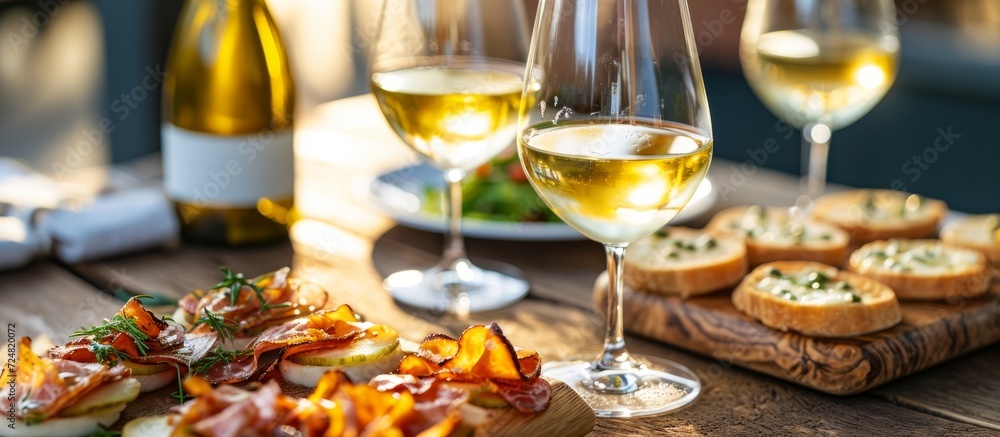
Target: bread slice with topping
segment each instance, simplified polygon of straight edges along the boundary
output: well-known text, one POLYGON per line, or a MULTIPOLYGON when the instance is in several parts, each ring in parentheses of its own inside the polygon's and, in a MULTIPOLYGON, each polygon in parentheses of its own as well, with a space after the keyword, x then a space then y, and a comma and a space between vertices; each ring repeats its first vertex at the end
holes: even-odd
POLYGON ((753 270, 737 287, 732 295, 732 302, 736 308, 767 326, 784 331, 795 331, 809 336, 826 337, 850 337, 887 329, 899 323, 902 318, 901 308, 892 290, 887 286, 872 279, 820 263, 804 261, 781 261, 762 265, 753 270))
POLYGON ((915 194, 890 190, 878 190, 864 189, 831 194, 819 198, 814 205, 811 214, 813 218, 837 225, 849 233, 854 244, 859 245, 877 240, 893 238, 926 238, 935 235, 940 222, 948 211, 947 205, 943 201, 926 198, 915 194))
POLYGON ((898 297, 905 300, 951 300, 979 296, 989 290, 991 273, 982 254, 976 251, 946 244, 938 240, 920 240, 893 239, 870 242, 852 253, 849 264, 851 270, 884 283, 893 289, 898 297))
POLYGON ((942 241, 948 244, 977 250, 983 253, 989 263, 996 268, 1000 268, 1000 214, 991 214, 989 215, 974 215, 948 224, 942 231, 940 236, 942 241))
POLYGON ((702 231, 681 227, 670 227, 632 243, 626 252, 623 279, 628 286, 634 290, 665 295, 678 295, 683 298, 705 294, 734 285, 739 282, 748 270, 746 249, 741 239, 724 236, 715 236, 702 231))
POLYGON ((710 232, 721 235, 730 235, 743 238, 747 247, 749 265, 753 267, 769 262, 788 260, 803 260, 820 262, 833 265, 841 265, 849 254, 849 236, 836 226, 812 220, 793 217, 787 208, 752 206, 743 206, 726 209, 716 214, 706 228, 710 232))

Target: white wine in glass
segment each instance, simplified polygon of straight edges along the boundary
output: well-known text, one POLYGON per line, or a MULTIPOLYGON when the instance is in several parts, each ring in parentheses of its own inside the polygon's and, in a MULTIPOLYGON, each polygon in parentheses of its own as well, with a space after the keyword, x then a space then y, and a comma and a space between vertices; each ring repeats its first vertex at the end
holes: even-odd
POLYGON ((750 0, 741 37, 740 56, 744 72, 751 87, 767 108, 784 121, 803 130, 804 145, 809 145, 808 161, 804 160, 803 171, 807 176, 807 195, 821 195, 825 188, 828 147, 832 131, 848 126, 867 114, 883 97, 896 78, 899 43, 894 7, 892 0, 750 0))
POLYGON ((435 57, 410 59, 401 67, 372 74, 372 89, 390 125, 404 141, 440 168, 469 171, 488 161, 513 142, 523 79, 524 64, 494 60, 485 61, 460 57, 448 60, 435 57))
POLYGON ((709 169, 713 147, 711 124, 703 82, 693 39, 686 0, 580 1, 541 0, 535 24, 520 112, 518 150, 527 178, 546 204, 564 221, 589 238, 604 244, 610 279, 605 340, 602 354, 546 363, 542 374, 562 380, 575 390, 603 417, 624 417, 654 414, 682 407, 697 398, 701 386, 696 374, 679 364, 655 358, 632 355, 626 350, 623 329, 623 298, 622 265, 626 246, 666 225, 686 205, 709 169))
POLYGON ((510 265, 493 262, 478 267, 467 258, 461 233, 462 203, 462 181, 469 171, 487 162, 514 142, 527 52, 527 29, 520 3, 473 0, 386 0, 380 19, 380 29, 373 44, 371 86, 383 114, 390 125, 403 141, 442 171, 447 185, 445 207, 448 226, 443 257, 437 266, 425 271, 407 270, 389 275, 383 283, 396 300, 417 308, 446 311, 461 318, 472 312, 493 310, 516 302, 527 294, 528 285, 521 272, 510 265))

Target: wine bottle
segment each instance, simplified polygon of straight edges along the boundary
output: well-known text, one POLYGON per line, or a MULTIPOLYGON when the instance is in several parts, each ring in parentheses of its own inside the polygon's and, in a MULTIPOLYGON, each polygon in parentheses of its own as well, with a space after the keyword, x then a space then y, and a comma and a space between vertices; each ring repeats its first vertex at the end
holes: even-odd
POLYGON ((201 242, 235 245, 262 242, 287 236, 287 224, 293 214, 293 154, 292 133, 294 93, 289 63, 276 26, 263 0, 187 0, 182 11, 169 54, 164 85, 162 139, 165 192, 175 203, 184 238, 201 242))

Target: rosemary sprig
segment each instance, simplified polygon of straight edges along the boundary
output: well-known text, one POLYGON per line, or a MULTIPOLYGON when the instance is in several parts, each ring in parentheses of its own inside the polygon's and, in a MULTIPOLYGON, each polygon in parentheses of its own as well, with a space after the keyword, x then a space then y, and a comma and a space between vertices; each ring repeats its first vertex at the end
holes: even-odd
POLYGON ((178 399, 180 404, 182 405, 188 397, 186 395, 184 391, 183 385, 183 381, 179 367, 176 368, 177 373, 178 391, 171 393, 170 396, 178 399))
POLYGON ((71 337, 86 336, 92 336, 96 344, 98 339, 106 337, 116 332, 120 332, 128 336, 133 340, 140 355, 145 356, 148 352, 148 346, 144 343, 151 338, 139 328, 137 323, 134 318, 124 316, 120 314, 116 314, 110 319, 104 319, 104 324, 99 326, 92 326, 88 328, 78 330, 71 334, 71 337))
POLYGON ((191 372, 195 374, 206 375, 209 370, 220 362, 230 363, 238 357, 247 356, 253 353, 253 350, 239 350, 233 351, 225 350, 219 345, 215 351, 205 356, 191 364, 191 372))
POLYGON ((203 309, 204 315, 200 317, 191 325, 190 330, 192 330, 201 325, 207 325, 211 329, 219 334, 220 338, 224 341, 228 340, 231 345, 234 341, 234 335, 238 328, 235 324, 227 322, 223 316, 216 314, 206 308, 203 309))
POLYGON ((243 287, 247 287, 253 290, 262 303, 266 304, 263 294, 263 289, 251 281, 245 279, 243 273, 235 273, 230 269, 226 267, 221 267, 220 270, 224 275, 223 280, 214 286, 213 289, 225 288, 230 297, 231 306, 236 306, 239 295, 243 287))
POLYGON ((129 358, 113 346, 104 344, 95 341, 90 344, 89 348, 94 354, 98 362, 109 366, 113 366, 117 365, 119 361, 125 360, 129 358))
POLYGON ((266 311, 274 309, 281 309, 290 307, 292 304, 289 302, 284 302, 277 304, 272 304, 268 302, 264 302, 261 307, 260 311, 266 311))

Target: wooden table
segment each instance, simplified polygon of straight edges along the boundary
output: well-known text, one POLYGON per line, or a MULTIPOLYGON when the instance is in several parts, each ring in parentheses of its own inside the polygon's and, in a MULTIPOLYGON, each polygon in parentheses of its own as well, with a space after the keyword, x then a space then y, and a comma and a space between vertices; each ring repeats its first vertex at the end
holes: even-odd
MULTIPOLYGON (((356 200, 357 190, 377 172, 415 162, 415 158, 388 130, 369 95, 325 104, 300 121, 297 136, 297 201, 308 218, 293 227, 292 241, 243 249, 183 246, 66 266, 43 260, 17 272, 0 273, 0 323, 15 323, 18 336, 50 333, 58 343, 79 326, 92 324, 116 311, 122 304, 105 292, 122 288, 134 293, 152 292, 178 297, 196 287, 206 287, 218 282, 220 264, 252 275, 290 265, 328 288, 335 303, 347 303, 373 321, 390 323, 413 341, 432 331, 458 335, 470 323, 498 322, 514 344, 534 348, 549 360, 583 352, 598 352, 604 323, 592 302, 592 282, 604 268, 603 252, 598 244, 584 241, 555 243, 467 240, 470 256, 508 262, 524 269, 533 285, 529 297, 509 308, 473 316, 471 321, 460 321, 398 307, 380 286, 385 274, 399 269, 429 267, 439 258, 441 236, 400 227, 356 200)), ((678 361, 703 377, 703 393, 690 407, 670 414, 631 419, 599 420, 594 435, 790 434, 819 433, 862 435, 891 433, 905 435, 1000 434, 1000 347, 992 346, 914 376, 850 397, 830 396, 640 338, 629 337, 630 350, 678 361)), ((745 184, 721 198, 714 210, 737 204, 789 204, 794 200, 797 181, 789 176, 758 168, 745 184)), ((155 159, 125 170, 148 181, 157 180, 155 159)), ((715 161, 710 174, 716 181, 729 181, 735 163, 715 161)))

